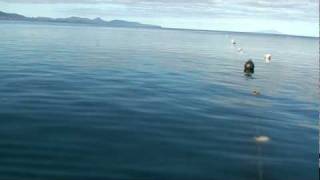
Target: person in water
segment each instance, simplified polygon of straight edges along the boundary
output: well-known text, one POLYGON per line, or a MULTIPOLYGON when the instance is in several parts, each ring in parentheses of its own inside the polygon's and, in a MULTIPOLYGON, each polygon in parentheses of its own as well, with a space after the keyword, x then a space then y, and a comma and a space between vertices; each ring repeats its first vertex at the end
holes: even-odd
POLYGON ((244 65, 244 73, 249 74, 253 74, 254 72, 254 64, 252 60, 250 58, 244 65))

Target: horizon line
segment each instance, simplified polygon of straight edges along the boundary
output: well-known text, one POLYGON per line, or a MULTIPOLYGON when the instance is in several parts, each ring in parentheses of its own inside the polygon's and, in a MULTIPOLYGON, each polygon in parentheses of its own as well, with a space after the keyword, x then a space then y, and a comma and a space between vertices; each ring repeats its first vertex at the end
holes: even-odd
MULTIPOLYGON (((165 27, 160 25, 144 23, 136 21, 132 21, 123 19, 118 19, 106 20, 99 16, 98 16, 94 18, 85 17, 77 16, 73 16, 57 17, 37 16, 26 16, 22 14, 17 13, 13 13, 2 11, 0 9, 0 12, 11 14, 20 15, 29 18, 43 18, 62 19, 75 17, 78 18, 90 19, 91 20, 100 19, 106 22, 114 21, 115 20, 119 20, 124 21, 137 23, 141 24, 154 26, 158 26, 159 27, 155 29, 175 30, 196 31, 216 32, 238 33, 256 34, 267 35, 287 36, 299 37, 314 38, 318 38, 320 37, 320 33, 316 36, 300 35, 281 33, 283 32, 275 33, 270 33, 266 32, 266 33, 260 31, 264 31, 265 30, 257 31, 236 31, 228 30, 208 29, 197 29, 189 28, 169 27, 165 27)), ((69 22, 69 24, 74 24, 76 23, 69 22)), ((59 23, 63 24, 63 22, 56 22, 59 23)), ((14 20, 12 21, 16 21, 18 20, 14 20)))

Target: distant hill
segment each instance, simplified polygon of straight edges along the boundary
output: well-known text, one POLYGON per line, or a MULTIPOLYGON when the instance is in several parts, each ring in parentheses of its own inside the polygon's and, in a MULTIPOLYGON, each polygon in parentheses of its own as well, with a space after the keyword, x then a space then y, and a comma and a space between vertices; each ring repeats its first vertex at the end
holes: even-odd
POLYGON ((76 17, 60 18, 39 17, 28 17, 18 14, 11 13, 7 13, 0 11, 0 20, 20 21, 39 22, 47 22, 62 23, 66 23, 85 24, 99 26, 114 27, 118 27, 139 28, 161 28, 161 26, 152 25, 137 23, 139 22, 133 22, 121 20, 118 20, 106 21, 100 18, 91 19, 87 18, 76 17))
POLYGON ((279 35, 284 34, 280 32, 275 30, 274 30, 261 30, 263 31, 259 31, 256 33, 270 34, 277 34, 279 35))

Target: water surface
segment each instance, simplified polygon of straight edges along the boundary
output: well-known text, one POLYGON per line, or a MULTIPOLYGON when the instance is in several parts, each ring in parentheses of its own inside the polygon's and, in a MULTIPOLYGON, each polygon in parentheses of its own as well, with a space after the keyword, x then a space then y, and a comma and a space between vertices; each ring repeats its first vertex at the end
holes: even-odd
POLYGON ((153 179, 184 179, 249 180, 263 179, 268 180, 299 180, 303 179, 314 180, 318 179, 318 96, 317 91, 318 73, 318 39, 299 37, 191 31, 130 29, 1 22, 0 32, 0 179, 13 180, 36 179, 153 179), (243 76, 243 64, 248 58, 252 58, 256 65, 255 74, 250 78, 243 76), (256 144, 253 138, 260 135, 268 136, 272 139, 266 144, 256 144), (238 45, 245 50, 241 55, 230 43, 231 38, 237 39, 238 45), (263 58, 264 53, 273 53, 272 63, 265 64, 263 58), (254 96, 250 93, 255 89, 261 92, 261 96, 254 96))

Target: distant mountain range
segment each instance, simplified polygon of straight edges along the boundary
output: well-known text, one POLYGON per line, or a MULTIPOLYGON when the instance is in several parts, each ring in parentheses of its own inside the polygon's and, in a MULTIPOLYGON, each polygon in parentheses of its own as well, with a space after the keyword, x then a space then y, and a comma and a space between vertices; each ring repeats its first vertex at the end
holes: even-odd
MULTIPOLYGON (((156 29, 177 30, 201 31, 220 31, 218 30, 200 30, 190 29, 172 28, 168 28, 155 25, 143 24, 138 22, 134 22, 121 20, 116 20, 106 21, 98 17, 94 19, 78 17, 59 18, 41 17, 28 17, 18 14, 12 13, 8 13, 0 11, 0 21, 2 20, 15 21, 36 22, 40 22, 61 23, 82 24, 95 26, 112 27, 138 28, 156 29)), ((249 32, 239 32, 242 33, 250 33, 269 34, 284 35, 288 35, 275 30, 261 30, 263 31, 249 32)), ((222 31, 225 32, 233 32, 231 31, 222 31)))
POLYGON ((0 20, 20 21, 37 22, 43 22, 64 23, 85 24, 98 26, 113 27, 117 27, 138 28, 150 28, 157 29, 162 27, 160 26, 144 24, 136 22, 125 21, 123 20, 118 20, 106 21, 98 17, 98 18, 93 19, 77 17, 59 18, 39 17, 28 17, 18 14, 11 13, 7 13, 0 11, 0 20))
POLYGON ((256 33, 269 34, 277 34, 279 35, 284 34, 280 32, 275 30, 274 30, 261 30, 263 31, 259 31, 256 33))

